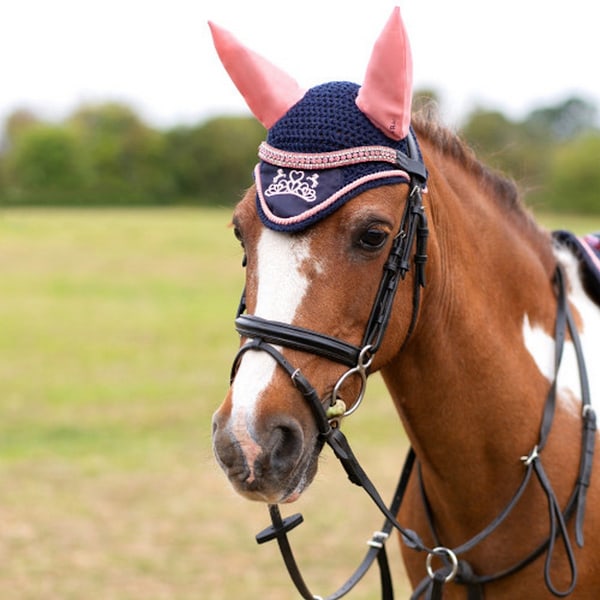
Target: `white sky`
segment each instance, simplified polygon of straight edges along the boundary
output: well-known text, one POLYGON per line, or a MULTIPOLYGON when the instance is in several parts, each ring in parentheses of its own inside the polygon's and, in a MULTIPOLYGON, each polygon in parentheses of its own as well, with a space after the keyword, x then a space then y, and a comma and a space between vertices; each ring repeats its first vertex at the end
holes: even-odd
POLYGON ((206 22, 210 19, 232 31, 240 40, 294 76, 304 88, 335 79, 361 82, 372 46, 395 4, 399 3, 412 45, 416 89, 427 87, 439 91, 446 122, 451 125, 475 105, 497 108, 516 118, 533 108, 553 104, 574 93, 600 106, 600 3, 593 0, 503 0, 491 3, 484 0, 360 0, 163 0, 0 0, 0 122, 15 108, 27 106, 47 118, 62 118, 81 103, 116 99, 131 104, 145 119, 159 126, 196 122, 214 114, 247 112, 246 107, 226 75, 214 51, 206 22))

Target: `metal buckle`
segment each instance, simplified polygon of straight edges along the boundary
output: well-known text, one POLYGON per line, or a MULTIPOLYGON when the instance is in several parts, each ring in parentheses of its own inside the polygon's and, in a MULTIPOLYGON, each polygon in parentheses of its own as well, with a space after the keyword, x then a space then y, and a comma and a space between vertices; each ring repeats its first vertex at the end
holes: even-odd
POLYGON ((371 539, 367 541, 367 545, 371 547, 381 549, 389 537, 389 534, 381 531, 375 531, 373 534, 371 539))
POLYGON ((455 553, 448 548, 439 546, 441 547, 436 547, 427 555, 426 564, 426 569, 428 574, 431 579, 434 579, 435 573, 432 568, 432 562, 434 555, 443 558, 444 555, 450 560, 451 566, 449 574, 444 579, 444 583, 449 583, 454 579, 458 572, 458 559, 455 553))
POLYGON ((591 404, 587 404, 583 406, 582 411, 582 418, 585 419, 591 416, 595 416, 595 412, 591 404))
POLYGON ((339 378, 332 391, 331 406, 334 406, 342 399, 338 397, 339 391, 344 382, 350 377, 357 374, 360 378, 361 387, 357 398, 352 406, 343 413, 343 417, 349 416, 356 411, 362 402, 366 391, 367 379, 367 371, 373 360, 373 354, 371 354, 372 346, 367 344, 360 351, 356 366, 348 370, 339 378))
POLYGON ((526 466, 528 466, 535 460, 539 457, 538 446, 536 444, 529 455, 521 456, 519 460, 523 461, 526 466))

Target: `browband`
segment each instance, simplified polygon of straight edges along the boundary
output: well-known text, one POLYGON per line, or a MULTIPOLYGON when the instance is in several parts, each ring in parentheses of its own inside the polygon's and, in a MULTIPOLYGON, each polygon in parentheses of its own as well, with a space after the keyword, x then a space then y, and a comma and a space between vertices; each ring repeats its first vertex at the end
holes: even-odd
POLYGON ((277 149, 263 141, 259 146, 258 155, 260 159, 277 166, 292 168, 317 170, 341 167, 366 162, 384 162, 396 164, 397 160, 396 149, 385 146, 363 146, 329 152, 311 153, 290 152, 277 149))

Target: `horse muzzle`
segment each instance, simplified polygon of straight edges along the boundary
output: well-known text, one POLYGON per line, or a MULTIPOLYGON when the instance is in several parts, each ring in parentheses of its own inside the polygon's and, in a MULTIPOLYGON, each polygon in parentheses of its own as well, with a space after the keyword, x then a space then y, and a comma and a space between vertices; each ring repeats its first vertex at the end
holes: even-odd
POLYGON ((251 424, 248 419, 239 415, 235 418, 220 409, 213 417, 213 446, 215 457, 234 488, 241 495, 252 500, 274 503, 290 502, 298 498, 315 476, 317 465, 317 457, 322 446, 317 435, 307 435, 299 421, 291 415, 276 415, 271 418, 264 419, 260 426, 251 424))

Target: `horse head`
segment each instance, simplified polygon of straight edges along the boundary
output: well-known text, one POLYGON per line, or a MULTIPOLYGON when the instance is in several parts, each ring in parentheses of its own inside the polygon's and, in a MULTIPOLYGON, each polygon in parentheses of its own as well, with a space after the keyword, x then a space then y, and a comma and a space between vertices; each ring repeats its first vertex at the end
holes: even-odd
POLYGON ((269 131, 259 150, 260 161, 254 172, 255 182, 237 206, 232 223, 246 255, 245 309, 250 318, 239 315, 238 324, 243 347, 234 369, 231 388, 213 420, 214 454, 236 490, 248 498, 273 503, 294 501, 313 480, 322 443, 319 421, 320 410, 337 425, 341 416, 355 409, 363 394, 366 374, 380 368, 398 352, 414 323, 413 291, 420 285, 407 267, 418 220, 424 230, 420 196, 427 174, 410 127, 412 71, 410 50, 398 8, 394 10, 376 43, 362 86, 347 82, 330 82, 305 91, 281 70, 243 46, 227 32, 211 24, 214 42, 222 61, 253 113, 269 131), (393 312, 381 278, 386 268, 405 278, 393 312), (310 389, 314 405, 306 401, 296 382, 299 373, 310 389), (381 339, 381 330, 390 322, 390 334, 381 339))

